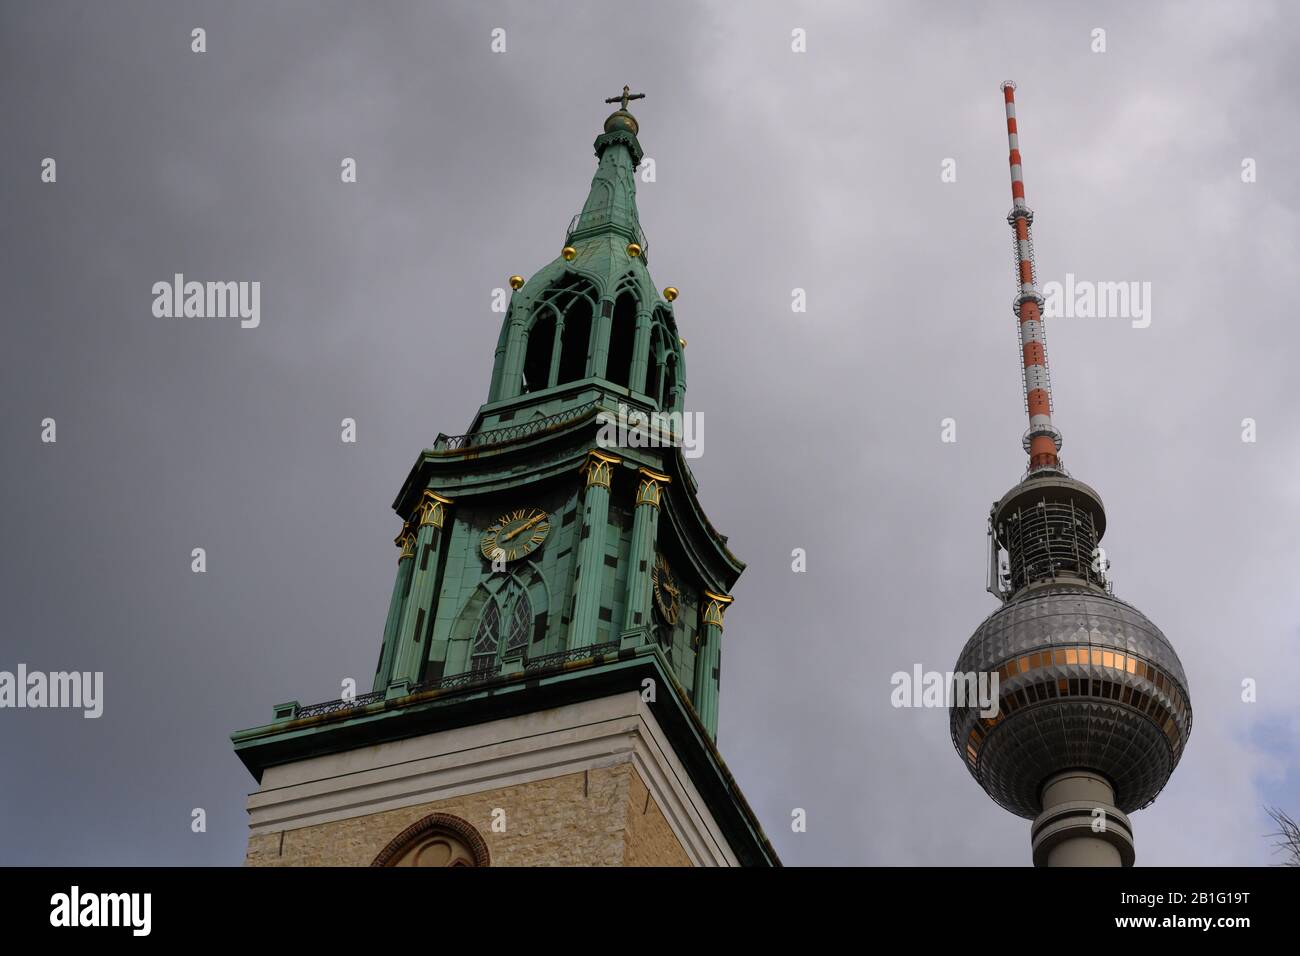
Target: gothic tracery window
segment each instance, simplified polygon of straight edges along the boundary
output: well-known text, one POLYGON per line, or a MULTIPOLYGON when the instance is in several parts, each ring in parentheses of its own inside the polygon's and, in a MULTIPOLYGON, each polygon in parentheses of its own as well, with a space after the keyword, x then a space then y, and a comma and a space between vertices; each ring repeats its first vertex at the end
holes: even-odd
POLYGON ((533 615, 530 601, 527 592, 521 591, 515 600, 510 616, 510 620, 505 645, 505 656, 510 656, 521 651, 527 646, 533 621, 533 615))
POLYGON ((525 560, 504 574, 490 574, 467 599, 453 625, 444 676, 473 672, 479 677, 487 677, 502 671, 503 663, 545 653, 545 643, 551 599, 545 578, 532 562, 525 560))
POLYGON ((484 608, 471 647, 471 666, 473 670, 491 669, 496 667, 500 658, 506 658, 520 655, 528 646, 534 624, 532 604, 526 590, 517 589, 497 598, 490 598, 484 608), (501 613, 504 605, 506 614, 501 613))
POLYGON ((500 638, 500 609, 495 599, 489 599, 485 608, 472 644, 471 652, 472 660, 472 668, 476 670, 495 666, 500 638))

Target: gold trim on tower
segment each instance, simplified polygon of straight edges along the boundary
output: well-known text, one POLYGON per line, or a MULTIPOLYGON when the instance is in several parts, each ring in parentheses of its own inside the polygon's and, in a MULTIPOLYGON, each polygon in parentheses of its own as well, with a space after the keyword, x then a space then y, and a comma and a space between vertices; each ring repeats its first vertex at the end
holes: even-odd
POLYGON ((594 449, 589 451, 580 469, 580 473, 585 471, 587 478, 587 487, 598 486, 610 489, 612 477, 612 466, 621 463, 622 459, 608 455, 594 449))
POLYGON ((639 468, 638 473, 640 480, 635 505, 647 504, 659 508, 662 489, 662 485, 670 484, 671 478, 644 468, 639 468))
POLYGON ((401 552, 399 556, 399 563, 403 560, 414 557, 416 536, 412 530, 409 523, 403 525, 402 531, 394 540, 395 545, 401 548, 401 552))
POLYGON ((416 513, 419 517, 419 527, 430 526, 442 528, 445 520, 445 511, 444 506, 452 504, 453 500, 426 489, 419 504, 416 509, 416 513))
POLYGON ((706 590, 703 595, 709 600, 705 608, 703 619, 705 624, 716 626, 719 631, 723 630, 723 611, 734 601, 733 597, 726 595, 720 595, 706 590))

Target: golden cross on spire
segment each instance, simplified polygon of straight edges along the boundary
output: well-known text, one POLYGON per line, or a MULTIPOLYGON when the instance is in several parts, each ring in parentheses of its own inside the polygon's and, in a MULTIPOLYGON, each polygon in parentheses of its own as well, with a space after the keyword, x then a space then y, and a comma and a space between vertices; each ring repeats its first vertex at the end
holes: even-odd
POLYGON ((605 103, 621 103, 620 109, 626 112, 629 100, 645 98, 645 94, 635 94, 631 93, 629 88, 626 84, 623 88, 621 96, 606 99, 605 103))

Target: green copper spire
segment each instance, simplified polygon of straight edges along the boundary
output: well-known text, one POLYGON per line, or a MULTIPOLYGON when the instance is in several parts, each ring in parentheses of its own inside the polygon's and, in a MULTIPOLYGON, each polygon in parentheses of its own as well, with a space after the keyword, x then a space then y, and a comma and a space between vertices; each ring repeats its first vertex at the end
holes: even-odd
POLYGON ((620 105, 606 120, 593 145, 598 162, 585 203, 569 223, 560 255, 532 276, 517 283, 498 342, 488 403, 482 408, 472 431, 492 427, 500 421, 516 421, 520 403, 537 408, 531 415, 555 415, 596 398, 593 391, 661 411, 681 411, 685 388, 684 357, 670 300, 659 296, 648 270, 648 243, 641 227, 636 200, 636 171, 645 154, 639 141, 639 121, 627 110, 628 102, 645 97, 625 87, 621 95, 605 101, 620 105), (505 419, 492 414, 506 402, 512 410, 505 419), (570 385, 588 383, 591 389, 579 393, 570 385))
POLYGON ((623 237, 629 243, 638 243, 643 257, 647 246, 640 228, 635 199, 635 170, 643 158, 643 150, 637 138, 639 123, 627 109, 628 100, 644 98, 644 94, 631 94, 625 85, 622 96, 608 99, 606 103, 621 103, 620 108, 606 119, 603 132, 594 143, 595 154, 600 161, 586 204, 570 226, 567 245, 604 232, 612 232, 623 237))
MULTIPOLYGON (((292 701, 275 707, 275 722, 233 735, 237 752, 256 777, 275 767, 252 804, 279 828, 297 826, 296 809, 284 814, 266 801, 295 801, 285 779, 339 795, 329 820, 380 819, 378 803, 335 786, 339 767, 370 769, 345 777, 374 779, 394 806, 416 806, 445 796, 411 754, 437 754, 438 771, 478 794, 499 786, 504 772, 532 782, 573 773, 588 758, 603 767, 606 754, 587 728, 610 723, 616 705, 652 733, 655 753, 691 806, 690 818, 709 821, 707 834, 689 841, 699 859, 773 864, 777 860, 716 750, 723 645, 723 615, 744 566, 705 516, 688 462, 703 436, 697 416, 683 414, 685 363, 674 312, 677 288, 658 293, 649 273, 636 201, 640 125, 627 106, 644 95, 624 88, 595 142, 596 168, 585 203, 558 211, 580 210, 546 253, 554 258, 529 276, 512 274, 488 396, 464 435, 440 435, 417 456, 392 505, 401 524, 395 573, 371 692, 304 707, 292 701), (488 735, 463 736, 475 724, 488 735)), ((586 796, 548 809, 537 830, 568 836, 586 796)), ((266 858, 296 864, 311 855, 281 833, 266 858)), ((437 341, 429 359, 432 373, 472 358, 445 351, 437 341)), ((376 859, 388 837, 347 850, 362 862, 376 859)), ((522 268, 503 264, 501 279, 522 268)))

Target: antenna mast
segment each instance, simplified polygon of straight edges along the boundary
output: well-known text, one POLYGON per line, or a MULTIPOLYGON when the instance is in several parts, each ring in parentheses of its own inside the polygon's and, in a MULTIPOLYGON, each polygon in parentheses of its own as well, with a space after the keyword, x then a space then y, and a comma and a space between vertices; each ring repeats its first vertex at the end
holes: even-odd
POLYGON ((1019 321, 1019 332, 1023 363, 1023 382, 1029 425, 1021 443, 1030 458, 1029 473, 1046 470, 1063 471, 1058 455, 1062 443, 1061 432, 1052 424, 1052 401, 1042 313, 1044 301, 1037 285, 1032 238, 1033 213, 1026 204, 1014 98, 1015 82, 1007 81, 1000 85, 1004 93, 1009 149, 1009 158, 1013 207, 1007 218, 1013 232, 1019 287, 1012 307, 1019 321))

